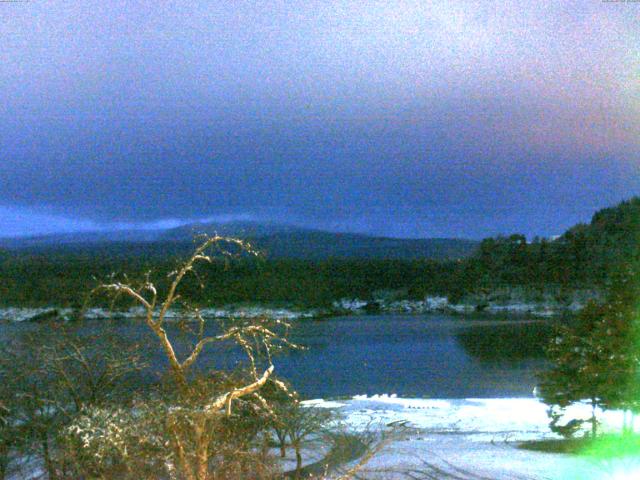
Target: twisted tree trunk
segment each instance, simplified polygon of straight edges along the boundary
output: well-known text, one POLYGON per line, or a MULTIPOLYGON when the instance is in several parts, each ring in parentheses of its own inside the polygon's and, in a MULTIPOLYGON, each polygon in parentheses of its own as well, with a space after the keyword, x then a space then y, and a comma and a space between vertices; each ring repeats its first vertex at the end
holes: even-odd
POLYGON ((302 458, 300 444, 296 442, 295 446, 296 466, 296 479, 300 479, 302 467, 302 458))

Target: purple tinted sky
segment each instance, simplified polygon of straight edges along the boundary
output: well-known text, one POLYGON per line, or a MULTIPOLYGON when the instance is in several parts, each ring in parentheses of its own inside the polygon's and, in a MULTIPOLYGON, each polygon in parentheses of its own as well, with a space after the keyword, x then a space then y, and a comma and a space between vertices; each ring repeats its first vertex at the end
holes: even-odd
POLYGON ((555 2, 311 1, 238 2, 129 1, 33 2, 0 4, 0 237, 61 231, 136 227, 153 228, 204 218, 284 221, 310 226, 397 236, 483 236, 517 231, 532 235, 554 235, 577 221, 587 221, 594 210, 640 193, 640 4, 588 0, 555 2))

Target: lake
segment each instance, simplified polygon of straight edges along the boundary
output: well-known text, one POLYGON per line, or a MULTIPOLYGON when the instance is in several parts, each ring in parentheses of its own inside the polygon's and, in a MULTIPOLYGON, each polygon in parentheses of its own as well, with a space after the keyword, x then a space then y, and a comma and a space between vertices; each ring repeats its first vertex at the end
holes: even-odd
MULTIPOLYGON (((525 321, 521 319, 471 319, 464 317, 432 314, 418 316, 408 315, 350 316, 297 322, 292 334, 292 340, 307 347, 304 351, 295 351, 279 355, 274 360, 277 374, 290 381, 305 398, 348 396, 359 394, 395 394, 406 397, 440 398, 529 397, 536 384, 536 373, 546 368, 543 349, 553 332, 553 323, 546 321, 525 321)), ((155 342, 142 323, 125 320, 106 322, 121 335, 155 342)), ((221 366, 232 366, 238 358, 237 352, 208 347, 199 360, 221 366)), ((15 329, 48 328, 44 325, 5 325, 0 326, 0 335, 15 329)), ((163 360, 159 352, 154 363, 161 367, 163 360)), ((95 327, 99 322, 86 322, 95 327)))
POLYGON ((309 347, 308 351, 292 353, 277 362, 279 373, 289 379, 303 395, 310 397, 327 397, 344 395, 393 393, 407 397, 455 398, 531 396, 536 383, 535 373, 546 367, 543 349, 552 333, 552 325, 547 322, 528 322, 504 320, 485 321, 440 315, 417 316, 385 315, 384 316, 344 317, 306 323, 294 335, 295 340, 309 347))

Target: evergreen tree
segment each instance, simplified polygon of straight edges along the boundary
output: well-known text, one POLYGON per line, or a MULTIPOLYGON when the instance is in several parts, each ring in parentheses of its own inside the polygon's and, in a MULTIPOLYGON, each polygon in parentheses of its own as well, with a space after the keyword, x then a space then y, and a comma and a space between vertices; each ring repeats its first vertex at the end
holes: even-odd
POLYGON ((605 303, 601 304, 591 302, 581 312, 574 326, 561 326, 548 348, 547 353, 554 366, 542 375, 540 388, 543 400, 551 406, 552 429, 561 430, 557 425, 559 417, 556 408, 562 410, 575 403, 587 401, 592 405, 591 423, 593 437, 597 432, 596 408, 619 408, 633 412, 640 411, 640 320, 638 316, 638 270, 626 266, 614 279, 605 303))
POLYGON ((550 415, 553 419, 551 425, 553 431, 561 432, 561 428, 556 425, 560 415, 556 412, 555 407, 559 407, 560 411, 573 404, 586 400, 590 402, 592 409, 591 423, 593 437, 597 432, 596 408, 603 406, 602 399, 604 386, 602 382, 605 366, 594 353, 594 346, 595 334, 601 314, 601 307, 591 302, 581 313, 578 327, 561 326, 558 330, 556 335, 548 347, 547 354, 549 358, 553 363, 553 367, 541 376, 540 392, 544 402, 550 405, 550 415))

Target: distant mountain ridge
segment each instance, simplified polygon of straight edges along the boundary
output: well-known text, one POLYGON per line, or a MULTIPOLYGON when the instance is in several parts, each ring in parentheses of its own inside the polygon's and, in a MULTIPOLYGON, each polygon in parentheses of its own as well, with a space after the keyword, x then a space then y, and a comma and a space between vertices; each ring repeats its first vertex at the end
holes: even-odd
POLYGON ((251 222, 231 222, 227 223, 200 223, 162 230, 130 230, 50 235, 28 238, 0 240, 0 247, 14 250, 39 252, 44 251, 81 251, 87 253, 98 251, 102 253, 119 255, 138 254, 157 256, 188 253, 193 247, 194 238, 201 234, 216 234, 239 237, 251 241, 270 258, 300 258, 316 260, 327 258, 375 258, 408 259, 428 258, 435 259, 455 259, 468 257, 474 253, 480 243, 474 240, 441 238, 407 239, 370 236, 362 234, 329 232, 288 225, 251 222))
POLYGON ((589 299, 596 299, 611 286, 637 281, 640 269, 640 198, 635 198, 596 212, 589 223, 576 225, 554 240, 537 238, 530 242, 521 234, 488 238, 480 242, 451 239, 403 239, 376 237, 349 233, 334 233, 280 225, 240 224, 197 224, 153 233, 152 238, 136 236, 141 233, 120 232, 117 238, 100 235, 52 236, 20 241, 14 250, 0 249, 0 304, 11 306, 68 306, 80 304, 82 295, 93 288, 96 279, 110 279, 112 274, 128 273, 131 278, 142 278, 151 270, 162 283, 178 261, 194 250, 194 234, 204 232, 243 236, 265 252, 267 261, 232 262, 227 266, 215 262, 200 273, 206 276, 205 289, 193 288, 194 301, 213 306, 252 304, 284 305, 308 308, 325 307, 346 299, 361 299, 374 305, 380 297, 396 303, 404 311, 415 311, 413 306, 427 298, 446 298, 451 305, 465 303, 482 312, 495 306, 519 310, 535 303, 537 310, 546 312, 555 305, 574 310, 589 299))

